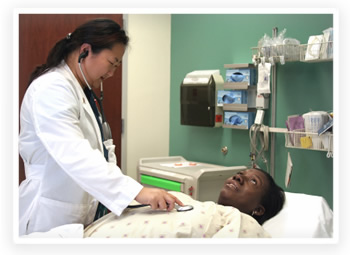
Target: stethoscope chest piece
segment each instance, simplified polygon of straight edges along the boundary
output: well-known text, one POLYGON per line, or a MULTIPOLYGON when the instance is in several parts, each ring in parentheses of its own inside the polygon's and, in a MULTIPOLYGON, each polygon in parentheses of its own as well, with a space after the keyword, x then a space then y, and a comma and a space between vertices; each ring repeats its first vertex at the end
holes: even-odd
POLYGON ((175 205, 175 210, 176 208, 177 212, 183 212, 193 210, 193 206, 191 205, 185 205, 183 206, 175 205))

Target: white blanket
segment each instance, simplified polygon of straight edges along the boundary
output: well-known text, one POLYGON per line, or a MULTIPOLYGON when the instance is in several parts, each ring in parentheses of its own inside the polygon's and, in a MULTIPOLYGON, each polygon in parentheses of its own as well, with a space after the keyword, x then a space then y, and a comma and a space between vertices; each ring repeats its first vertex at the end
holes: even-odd
POLYGON ((266 238, 271 236, 250 216, 242 213, 234 207, 222 206, 212 202, 202 202, 194 200, 186 194, 175 192, 171 192, 180 199, 183 203, 192 205, 195 209, 185 212, 178 212, 174 210, 170 212, 164 211, 153 211, 150 207, 146 207, 135 209, 126 209, 120 217, 111 213, 98 220, 85 229, 84 237, 91 238, 242 238, 246 237, 251 238, 266 238))
POLYGON ((34 232, 30 234, 19 236, 22 238, 83 238, 84 228, 83 224, 66 224, 68 225, 64 225, 57 227, 56 227, 46 232, 34 232))

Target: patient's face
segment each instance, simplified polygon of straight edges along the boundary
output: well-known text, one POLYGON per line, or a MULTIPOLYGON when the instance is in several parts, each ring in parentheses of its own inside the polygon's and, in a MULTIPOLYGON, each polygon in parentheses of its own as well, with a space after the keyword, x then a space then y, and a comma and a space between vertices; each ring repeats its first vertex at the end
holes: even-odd
POLYGON ((218 202, 219 204, 224 205, 232 206, 238 209, 242 212, 249 214, 259 206, 263 195, 264 195, 268 188, 268 180, 264 173, 258 170, 254 169, 247 169, 249 170, 242 171, 232 177, 228 178, 225 182, 220 194, 218 202))

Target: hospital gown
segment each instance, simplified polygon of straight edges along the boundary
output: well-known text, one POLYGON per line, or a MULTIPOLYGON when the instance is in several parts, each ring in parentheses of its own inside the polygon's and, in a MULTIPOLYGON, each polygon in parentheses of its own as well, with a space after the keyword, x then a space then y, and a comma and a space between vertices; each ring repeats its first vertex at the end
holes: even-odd
POLYGON ((196 201, 186 194, 177 192, 170 192, 180 199, 183 203, 192 205, 195 209, 185 212, 177 212, 175 209, 169 212, 165 211, 156 211, 148 207, 133 209, 126 209, 121 216, 117 216, 111 213, 95 222, 85 229, 84 237, 91 238, 268 238, 270 236, 258 223, 255 219, 248 215, 240 212, 238 209, 228 206, 222 206, 210 201, 204 202, 196 201))

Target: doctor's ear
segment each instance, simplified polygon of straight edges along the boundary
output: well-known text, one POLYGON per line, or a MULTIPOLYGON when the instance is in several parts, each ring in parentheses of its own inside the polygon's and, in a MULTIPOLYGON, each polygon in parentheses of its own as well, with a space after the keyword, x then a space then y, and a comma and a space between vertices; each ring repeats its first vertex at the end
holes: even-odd
POLYGON ((90 51, 91 53, 91 45, 87 43, 83 43, 80 47, 79 53, 80 51, 79 60, 80 60, 87 57, 89 53, 90 51))
POLYGON ((81 61, 81 59, 83 59, 87 57, 89 53, 89 51, 87 50, 83 52, 79 55, 78 62, 79 64, 81 61))

